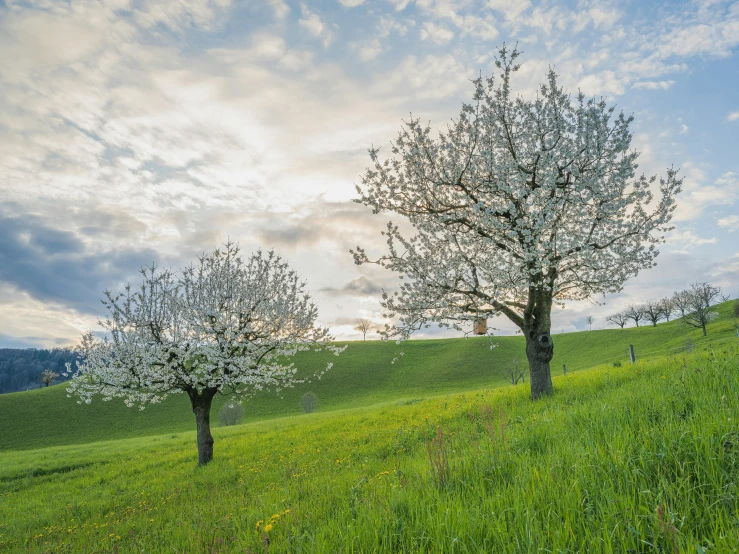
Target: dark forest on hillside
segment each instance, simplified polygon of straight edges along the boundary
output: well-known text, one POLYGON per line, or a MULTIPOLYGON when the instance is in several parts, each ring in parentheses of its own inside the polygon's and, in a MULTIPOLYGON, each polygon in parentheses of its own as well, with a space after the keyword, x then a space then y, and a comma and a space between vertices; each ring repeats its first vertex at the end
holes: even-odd
POLYGON ((39 378, 42 371, 49 370, 60 374, 55 383, 67 380, 62 374, 65 370, 65 364, 69 361, 74 369, 77 356, 71 349, 53 348, 55 349, 0 349, 0 393, 16 392, 41 387, 39 378))

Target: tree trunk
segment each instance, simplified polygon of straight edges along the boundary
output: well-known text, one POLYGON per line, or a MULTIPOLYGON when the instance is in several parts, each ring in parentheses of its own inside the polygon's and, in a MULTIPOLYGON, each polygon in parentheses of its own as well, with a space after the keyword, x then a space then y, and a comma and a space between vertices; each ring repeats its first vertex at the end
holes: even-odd
POLYGON ((704 338, 706 336, 707 336, 706 324, 702 322, 702 328, 704 338))
POLYGON ((551 293, 535 289, 529 291, 528 309, 524 311, 523 326, 522 330, 526 340, 526 353, 530 370, 530 382, 531 398, 536 399, 553 393, 550 365, 553 355, 554 348, 552 338, 550 333, 552 300, 551 293))
POLYGON ((198 465, 204 465, 210 462, 213 457, 213 448, 214 440, 210 431, 210 413, 213 398, 218 390, 214 388, 208 388, 199 392, 194 389, 188 391, 191 400, 192 408, 196 418, 198 455, 198 465))
POLYGON ((544 330, 532 330, 526 331, 526 353, 530 369, 530 378, 531 398, 536 399, 542 396, 553 394, 553 388, 550 369, 550 362, 553 356, 553 344, 549 329, 544 330))

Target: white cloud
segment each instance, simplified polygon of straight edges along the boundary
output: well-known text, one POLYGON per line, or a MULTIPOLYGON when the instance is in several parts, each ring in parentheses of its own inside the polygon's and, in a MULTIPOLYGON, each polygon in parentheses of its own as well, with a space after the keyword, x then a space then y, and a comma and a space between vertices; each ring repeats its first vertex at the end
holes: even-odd
POLYGON ((420 31, 421 40, 425 40, 429 39, 438 44, 445 44, 454 38, 454 32, 440 25, 437 25, 431 22, 425 22, 422 29, 420 31))
POLYGON ((389 1, 394 7, 396 12, 397 11, 401 11, 405 9, 409 4, 412 0, 389 0, 389 1))
POLYGON ((506 19, 510 22, 516 22, 520 19, 521 15, 529 9, 532 3, 528 0, 513 1, 509 0, 488 0, 487 5, 493 10, 503 13, 506 19))
MULTIPOLYGON (((493 40, 498 37, 498 31, 496 27, 494 18, 487 14, 483 15, 471 13, 468 8, 464 14, 460 13, 463 7, 469 8, 453 0, 418 0, 417 6, 438 21, 446 21, 455 26, 463 36, 469 36, 486 41, 493 40)), ((429 37, 438 44, 446 43, 454 37, 453 32, 438 24, 428 21, 424 25, 421 35, 422 41, 429 37)))
POLYGON ((739 120, 739 111, 738 111, 730 113, 727 117, 727 121, 733 121, 731 122, 739 120))
POLYGON ((475 77, 475 71, 451 55, 437 56, 430 56, 420 58, 413 56, 407 56, 390 71, 380 75, 374 82, 372 89, 375 94, 392 97, 394 102, 403 101, 407 106, 412 106, 448 98, 466 89, 471 91, 470 79, 475 77))
POLYGON ((724 292, 733 293, 735 299, 737 296, 737 283, 739 283, 739 252, 726 259, 713 263, 711 275, 713 282, 722 287, 724 292))
POLYGON ((715 181, 717 186, 723 188, 725 192, 724 201, 725 204, 732 203, 738 199, 739 199, 739 174, 730 171, 724 173, 715 181))
POLYGON ((666 239, 667 241, 667 245, 671 248, 673 252, 686 253, 696 248, 696 247, 708 244, 715 244, 719 241, 714 237, 708 238, 704 238, 697 236, 693 230, 689 229, 676 229, 669 233, 666 239))
MULTIPOLYGON (((277 67, 295 71, 306 69, 310 67, 314 56, 313 52, 300 50, 287 49, 287 45, 283 39, 277 36, 264 33, 255 36, 251 47, 246 49, 214 49, 207 51, 207 56, 218 62, 232 66, 237 72, 239 66, 250 69, 254 62, 269 61, 269 67, 274 67, 275 61, 277 67)), ((237 75, 234 79, 239 80, 237 75)))
POLYGON ((592 26, 595 29, 602 32, 613 28, 616 23, 621 17, 621 13, 616 9, 602 5, 594 5, 587 8, 581 4, 577 5, 577 9, 567 13, 567 17, 571 22, 571 28, 574 33, 579 33, 592 26))
POLYGON ((186 2, 178 0, 160 0, 156 2, 142 3, 140 9, 134 10, 134 20, 143 27, 150 28, 160 24, 164 25, 175 31, 181 31, 189 27, 196 26, 210 29, 218 13, 230 5, 230 0, 193 0, 186 2))
POLYGON ((733 48, 739 45, 739 4, 733 3, 726 12, 721 8, 714 10, 704 21, 682 21, 664 35, 656 45, 658 53, 664 58, 675 56, 685 57, 699 55, 728 56, 733 48))
POLYGON ((719 226, 728 230, 731 232, 738 231, 739 229, 739 216, 735 215, 731 215, 723 218, 720 218, 717 222, 719 226))
POLYGON ((257 33, 252 38, 252 44, 251 53, 259 59, 272 61, 281 59, 285 54, 287 49, 285 41, 281 37, 265 33, 257 33))
POLYGON ((305 4, 301 2, 301 12, 302 16, 298 22, 300 26, 308 31, 314 38, 322 38, 322 42, 325 47, 329 45, 333 38, 333 34, 328 27, 324 24, 319 16, 315 13, 311 12, 305 4))
POLYGON ((611 70, 604 70, 599 72, 590 74, 579 80, 577 87, 584 93, 589 96, 604 95, 621 95, 625 92, 626 86, 623 77, 611 70))
POLYGON ((386 16, 382 16, 377 27, 378 31, 377 34, 378 38, 384 38, 394 33, 403 36, 407 33, 409 26, 415 26, 415 21, 411 19, 405 19, 401 22, 391 17, 386 16))
POLYGON ((557 70, 576 84, 580 83, 594 94, 620 95, 629 87, 638 89, 665 90, 672 86, 675 80, 663 77, 669 74, 688 71, 688 58, 696 56, 728 56, 739 43, 739 2, 728 6, 722 2, 711 7, 681 4, 680 10, 667 16, 661 16, 655 21, 633 22, 625 26, 623 15, 608 2, 578 2, 576 9, 560 4, 526 10, 515 19, 512 30, 523 44, 544 44, 550 56, 560 56, 570 48, 574 53, 570 71, 563 71, 558 60, 557 70), (588 43, 588 53, 584 54, 575 36, 588 28, 598 34, 598 38, 588 43))
POLYGON ((707 207, 721 205, 731 205, 739 199, 739 174, 731 172, 725 172, 711 184, 705 183, 705 174, 701 169, 687 162, 682 167, 685 177, 682 194, 678 198, 678 205, 674 219, 678 221, 684 221, 696 219, 701 215, 707 207))
MULTIPOLYGON (((33 11, 29 13, 15 13, 11 12, 0 19, 0 64, 2 68, 2 79, 17 83, 32 70, 47 71, 57 66, 83 61, 94 55, 109 44, 109 36, 104 32, 105 27, 119 39, 124 41, 130 38, 130 28, 124 25, 113 27, 110 20, 100 21, 98 26, 91 25, 84 16, 71 18, 68 13, 55 14, 33 11)), ((94 13, 93 17, 102 19, 107 17, 105 13, 94 13)))
POLYGON ((613 27, 622 16, 621 12, 616 9, 602 5, 598 6, 597 5, 587 10, 588 17, 592 21, 593 25, 596 29, 607 29, 613 27))
POLYGON ((339 2, 342 6, 352 8, 356 7, 364 3, 366 1, 364 0, 339 0, 339 2))
POLYGON ((301 4, 301 10, 303 17, 299 19, 299 25, 307 30, 315 37, 320 37, 324 30, 324 25, 318 15, 310 11, 305 4, 301 4))
POLYGON ((659 90, 667 90, 674 84, 674 80, 667 80, 665 81, 642 81, 634 83, 631 88, 638 89, 659 90))
POLYGON ((458 26, 463 34, 468 35, 481 40, 488 41, 495 40, 499 35, 499 33, 492 18, 483 18, 467 15, 469 16, 464 16, 458 26))
POLYGON ((548 9, 536 7, 528 16, 522 18, 521 22, 525 25, 544 32, 546 35, 550 35, 553 30, 558 30, 566 28, 569 17, 567 13, 557 6, 548 9))
POLYGON ((367 62, 376 59, 378 55, 382 53, 384 49, 381 43, 378 39, 372 39, 372 40, 357 44, 356 43, 351 46, 357 51, 360 61, 367 62))
POLYGON ((284 0, 269 0, 269 4, 273 9, 276 19, 283 19, 287 16, 290 11, 289 7, 284 0))
POLYGON ((76 343, 84 332, 95 327, 97 318, 88 314, 83 315, 76 310, 57 304, 37 300, 27 294, 4 283, 0 283, 0 308, 5 316, 3 322, 1 335, 16 337, 25 343, 41 348, 47 347, 70 346, 76 343))
POLYGON ((278 65, 283 68, 294 71, 299 71, 310 67, 314 57, 314 53, 310 51, 290 50, 285 53, 285 55, 279 60, 278 65))

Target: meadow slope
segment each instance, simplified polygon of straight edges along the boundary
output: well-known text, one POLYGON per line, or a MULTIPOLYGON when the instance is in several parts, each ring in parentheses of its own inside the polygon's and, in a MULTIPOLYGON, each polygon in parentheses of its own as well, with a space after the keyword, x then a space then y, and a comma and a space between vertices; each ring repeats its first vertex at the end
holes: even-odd
POLYGON ((728 340, 722 346, 617 368, 604 366, 555 378, 556 395, 533 403, 522 385, 444 396, 421 401, 397 401, 379 406, 297 416, 215 430, 215 460, 206 466, 197 468, 193 433, 0 453, 0 551, 44 553, 192 552, 227 553, 376 553, 551 552, 726 553, 739 551, 739 430, 739 346, 728 340))
MULTIPOLYGON (((465 339, 413 340, 400 345, 375 341, 349 343, 346 351, 338 358, 325 354, 303 354, 297 358, 297 366, 310 374, 332 360, 336 365, 321 379, 279 393, 264 393, 248 400, 244 405, 246 422, 301 414, 300 397, 307 391, 315 392, 319 401, 319 412, 371 405, 392 400, 426 398, 432 396, 506 385, 504 370, 516 358, 526 365, 523 337, 493 337, 496 348, 490 349, 491 339, 480 337, 465 339), (402 351, 403 355, 397 362, 391 363, 402 351)), ((195 428, 188 398, 182 395, 171 396, 163 404, 150 406, 143 411, 126 407, 119 398, 106 403, 97 397, 90 405, 80 405, 66 395, 66 385, 62 384, 44 389, 0 395, 0 451, 85 443, 185 431, 195 428)), ((634 328, 588 331, 555 335, 555 356, 552 362, 553 374, 561 374, 564 363, 571 373, 602 364, 627 363, 627 344, 634 344, 639 360, 683 352, 688 338, 698 345, 716 341, 730 341, 735 335, 730 301, 717 307, 721 317, 709 325, 709 336, 704 338, 700 330, 690 328, 676 321, 634 328)), ((217 397, 213 409, 213 423, 217 426, 217 413, 227 398, 217 397)))

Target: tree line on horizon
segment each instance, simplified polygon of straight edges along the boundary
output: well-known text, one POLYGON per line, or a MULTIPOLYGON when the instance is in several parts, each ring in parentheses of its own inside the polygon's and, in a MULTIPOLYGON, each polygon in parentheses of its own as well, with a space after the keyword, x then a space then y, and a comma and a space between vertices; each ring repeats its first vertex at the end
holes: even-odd
POLYGON ((661 320, 670 321, 673 316, 678 316, 684 323, 693 327, 702 329, 703 336, 707 336, 706 325, 718 316, 717 312, 713 309, 717 303, 728 301, 731 297, 723 292, 721 288, 706 282, 691 284, 689 288, 676 292, 671 296, 656 300, 650 300, 641 304, 631 304, 624 310, 606 317, 606 321, 623 329, 632 320, 638 328, 641 322, 651 323, 655 328, 661 320))
POLYGON ((0 394, 22 391, 38 388, 42 386, 41 378, 44 372, 50 372, 59 375, 54 379, 61 381, 69 379, 61 376, 65 369, 67 363, 74 365, 79 355, 69 348, 36 349, 32 348, 21 349, 5 348, 0 348, 0 394))

